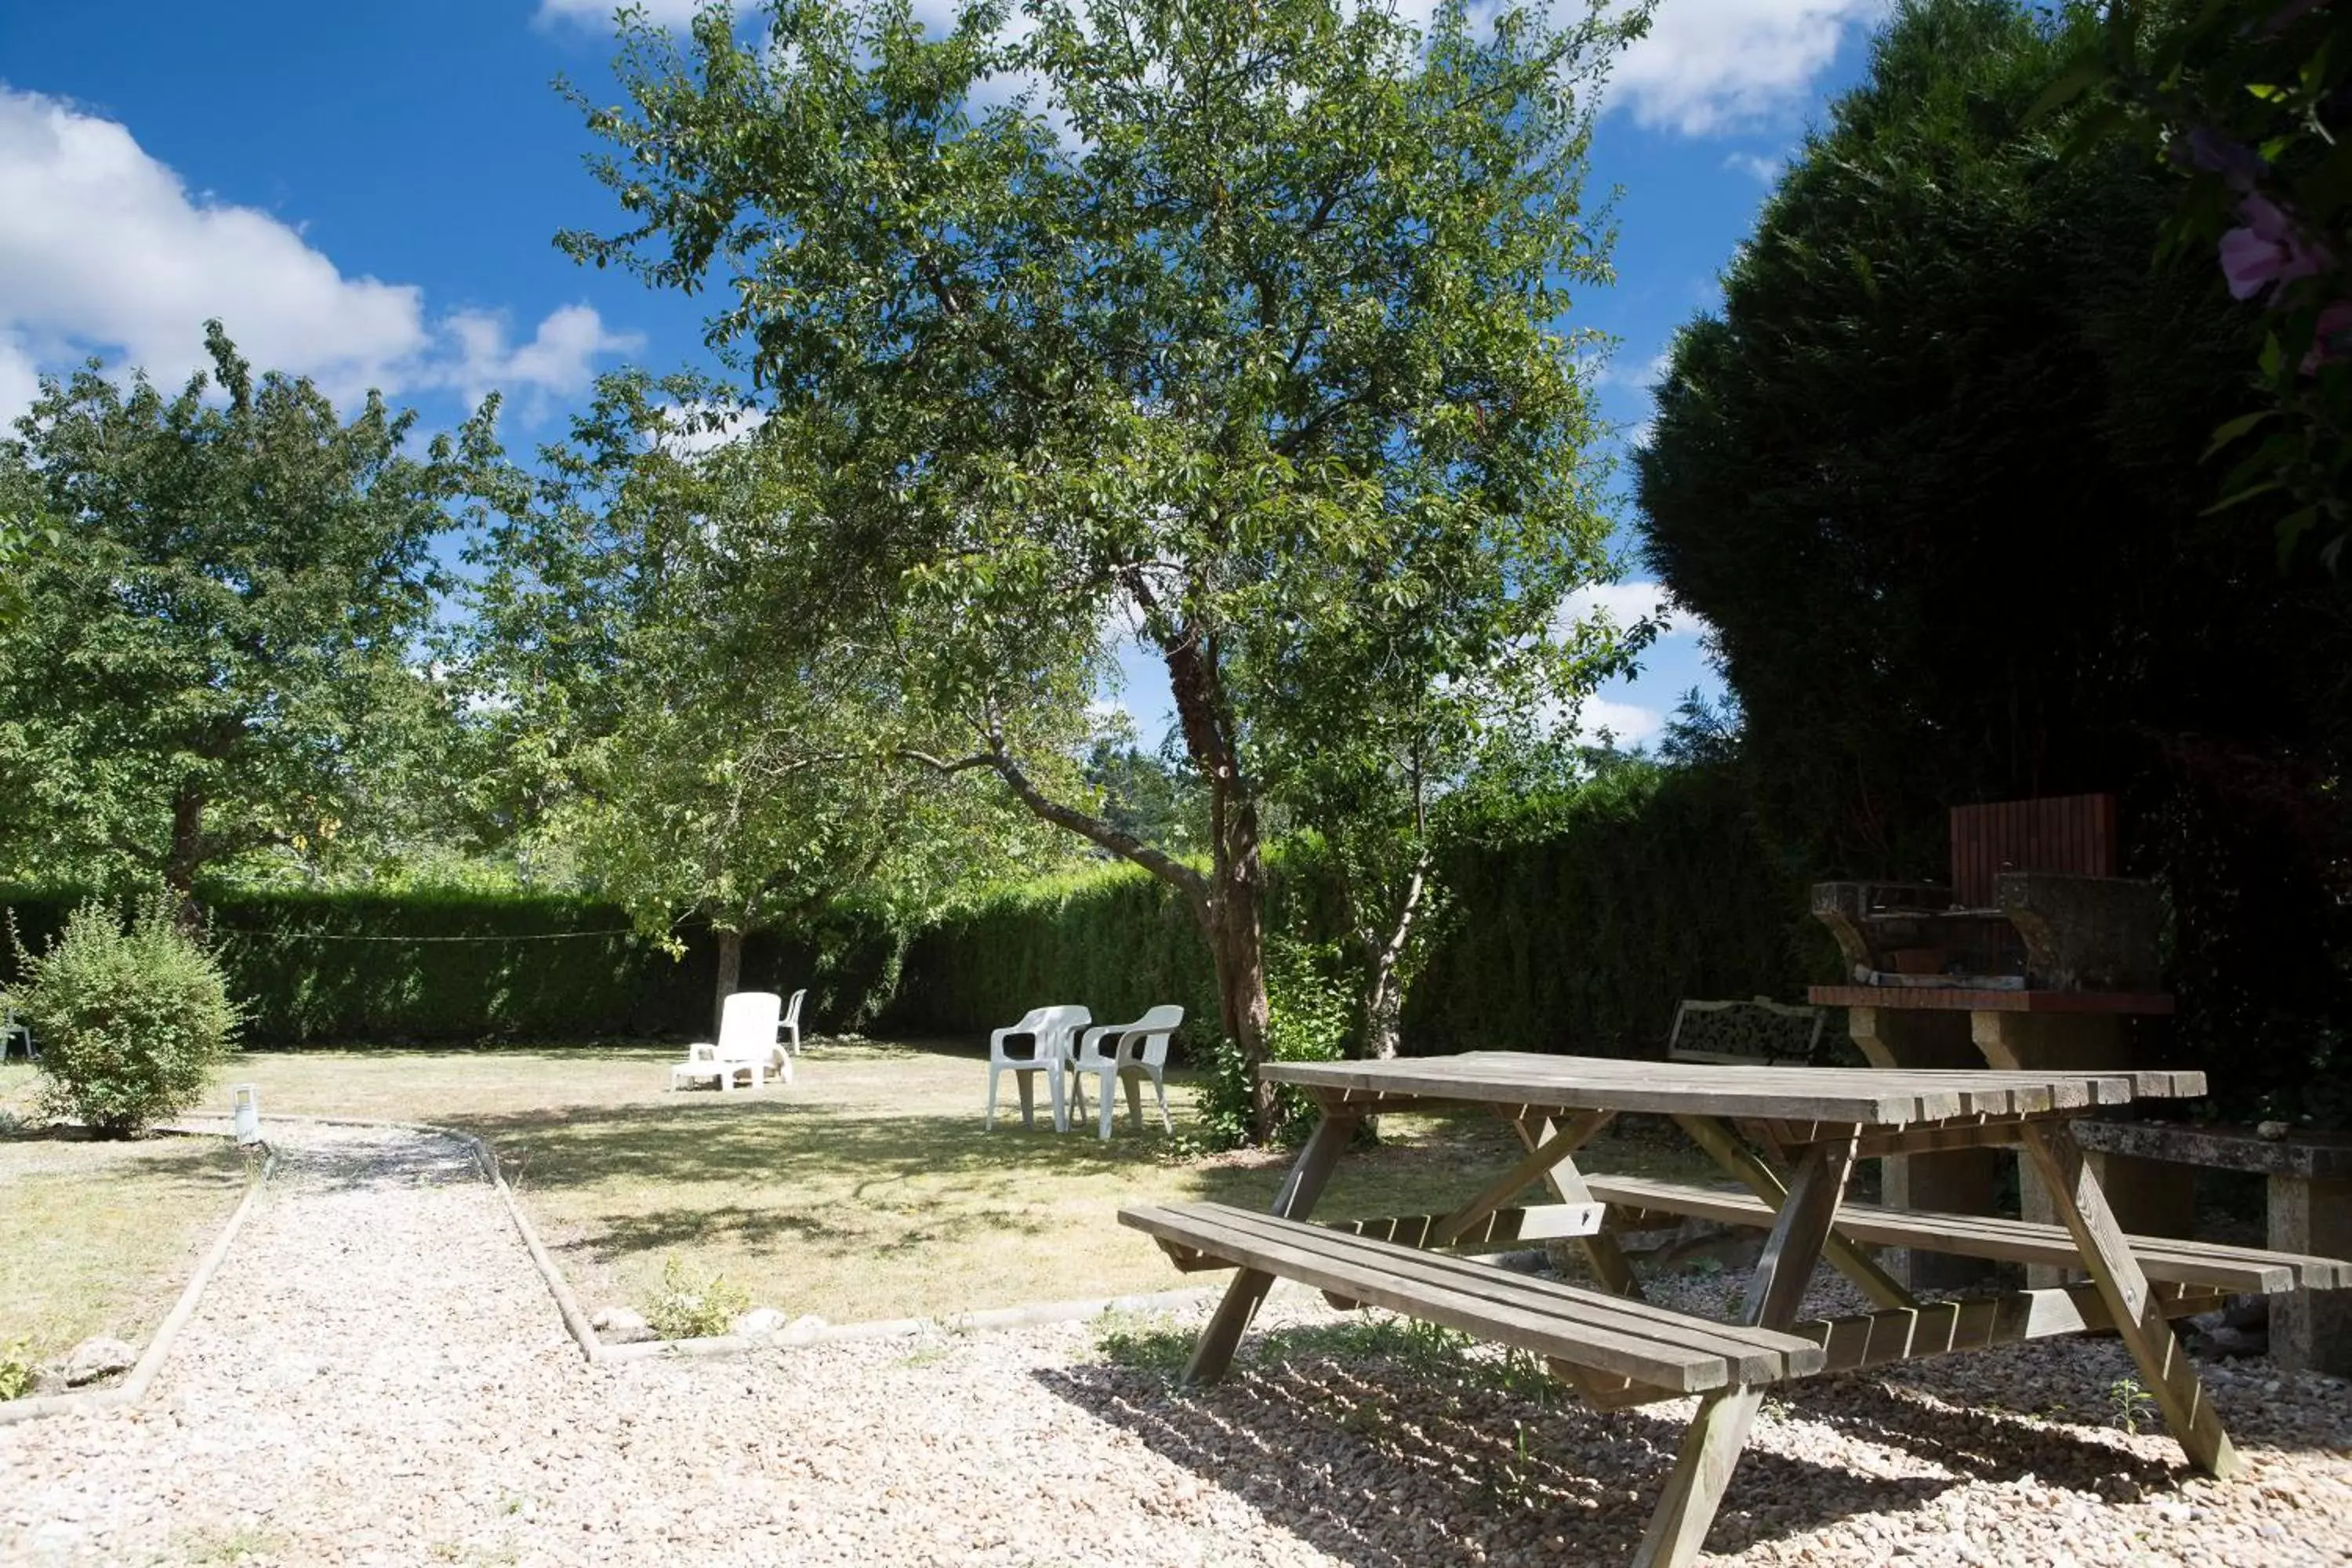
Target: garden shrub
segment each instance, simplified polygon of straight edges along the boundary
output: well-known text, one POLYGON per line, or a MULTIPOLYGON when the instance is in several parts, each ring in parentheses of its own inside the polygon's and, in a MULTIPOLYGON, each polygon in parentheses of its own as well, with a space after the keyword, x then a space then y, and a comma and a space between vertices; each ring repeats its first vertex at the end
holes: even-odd
POLYGON ((734 1320, 751 1307, 749 1293, 719 1274, 699 1275, 674 1255, 665 1259, 661 1286, 648 1300, 644 1316, 659 1337, 668 1340, 722 1336, 730 1332, 734 1320))
POLYGON ((0 1343, 0 1403, 19 1398, 30 1393, 34 1384, 35 1368, 30 1359, 29 1342, 22 1338, 0 1343))
MULTIPOLYGON (((1337 944, 1312 944, 1279 936, 1268 942, 1266 959, 1269 1017, 1266 1035, 1271 1061, 1326 1061, 1344 1058, 1356 1024, 1356 1005, 1338 973, 1337 944)), ((1220 1149, 1239 1147, 1251 1141, 1253 1087, 1239 1051, 1221 1037, 1212 1049, 1201 1084, 1199 1108, 1210 1146, 1220 1149)), ((1312 1130, 1318 1115, 1314 1100, 1295 1087, 1278 1087, 1271 1140, 1276 1143, 1297 1143, 1312 1130)))
POLYGON ((242 1018, 214 955, 176 923, 171 901, 161 896, 145 901, 128 921, 105 900, 89 900, 69 917, 60 935, 39 956, 18 952, 22 984, 12 993, 40 1044, 47 1110, 88 1125, 105 1137, 128 1137, 199 1100, 215 1068, 228 1052, 242 1018))

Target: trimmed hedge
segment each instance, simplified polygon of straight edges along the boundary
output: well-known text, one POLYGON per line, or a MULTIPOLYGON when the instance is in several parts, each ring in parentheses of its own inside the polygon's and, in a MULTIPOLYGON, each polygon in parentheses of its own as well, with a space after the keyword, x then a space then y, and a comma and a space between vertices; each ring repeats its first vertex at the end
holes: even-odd
POLYGON ((1213 970, 1198 924, 1181 894, 1138 868, 1119 864, 1001 890, 915 935, 909 942, 897 991, 880 1016, 888 1027, 911 1034, 979 1034, 1009 1024, 1034 1006, 1050 1003, 1083 1003, 1099 1023, 1133 1018, 1152 1005, 1172 1001, 1186 1007, 1186 1024, 1178 1039, 1192 1047, 1213 1035, 1220 1015, 1213 970))
MULTIPOLYGON (((1834 947, 1809 916, 1805 879, 1777 865, 1756 829, 1736 777, 1722 768, 1625 763, 1570 795, 1521 803, 1505 817, 1480 822, 1447 852, 1444 870, 1454 909, 1408 995, 1403 1035, 1408 1053, 1503 1047, 1616 1056, 1656 1055, 1684 996, 1800 998, 1807 980, 1834 977, 1834 947)), ((1180 897, 1141 870, 1122 866, 1002 891, 915 937, 885 1023, 908 1031, 972 1034, 1003 1025, 1044 1000, 1084 1002, 1099 1020, 1133 1016, 1156 1001, 1185 1005, 1191 1045, 1205 1043, 1218 1016, 1213 972, 1199 931, 1180 897)), ((1338 929, 1329 887, 1309 841, 1268 857, 1269 930, 1314 945, 1331 942, 1338 929)))
MULTIPOLYGON (((594 900, 546 895, 208 890, 204 899, 212 935, 232 994, 249 1012, 244 1038, 260 1046, 514 1040, 702 1034, 710 1019, 717 948, 707 931, 689 931, 682 960, 634 933, 624 910, 594 900)), ((42 952, 81 895, 0 890, 26 949, 42 952)), ((747 988, 812 974, 819 969, 810 947, 756 937, 746 944, 742 974, 747 988)), ((834 988, 864 1002, 862 970, 835 964, 843 978, 834 988)), ((807 1007, 812 1017, 830 1016, 814 987, 807 1007)), ((14 950, 0 957, 0 975, 14 977, 14 950)))
POLYGON ((1777 863, 1749 814, 1739 779, 1727 768, 1623 764, 1570 795, 1524 803, 1510 818, 1481 824, 1476 841, 1459 843, 1445 856, 1444 877, 1459 912, 1408 994, 1403 1034, 1409 1053, 1508 1048, 1630 1058, 1659 1055, 1681 998, 1801 1000, 1805 984, 1836 977, 1836 948, 1809 912, 1808 879, 1777 863))
MULTIPOLYGON (((1797 995, 1806 979, 1833 973, 1833 951, 1806 915, 1803 879, 1776 866, 1754 829, 1735 777, 1721 770, 1629 763, 1561 797, 1518 803, 1505 818, 1478 822, 1446 855, 1454 907, 1407 1000, 1408 1051, 1509 1048, 1634 1056, 1656 1053, 1682 996, 1797 995)), ((624 911, 595 900, 534 895, 218 890, 205 899, 233 994, 250 1010, 247 1038, 258 1046, 468 1042, 703 1034, 709 1026, 717 948, 707 931, 688 931, 683 960, 634 934, 624 911)), ((1181 897, 1138 868, 1118 865, 1003 889, 912 934, 871 910, 836 910, 797 941, 754 935, 744 946, 743 985, 810 991, 803 1016, 812 1028, 978 1037, 1047 1000, 1083 1003, 1105 1022, 1171 1000, 1188 1009, 1179 1045, 1199 1061, 1220 1017, 1213 972, 1199 929, 1181 897)), ((1268 854, 1268 938, 1321 952, 1338 931, 1331 888, 1311 839, 1268 854)), ((77 895, 0 893, 36 952, 60 924, 77 895)))

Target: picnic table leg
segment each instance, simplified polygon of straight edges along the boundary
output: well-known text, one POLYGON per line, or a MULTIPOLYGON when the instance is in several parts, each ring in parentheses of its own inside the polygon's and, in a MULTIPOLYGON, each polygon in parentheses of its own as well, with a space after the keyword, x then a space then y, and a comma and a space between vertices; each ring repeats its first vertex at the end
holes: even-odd
MULTIPOLYGON (((1292 1166, 1270 1209, 1276 1216, 1303 1220, 1312 1210, 1339 1156, 1352 1140, 1362 1116, 1355 1108, 1326 1105, 1321 1120, 1292 1166)), ((1238 1269, 1196 1346, 1182 1379, 1187 1385, 1218 1381, 1228 1369, 1240 1339, 1273 1281, 1270 1273, 1246 1268, 1238 1269)))
POLYGON ((1856 1157, 1859 1128, 1842 1138, 1807 1146, 1749 1282, 1742 1320, 1748 1326, 1786 1331, 1794 1321, 1809 1281, 1832 1234, 1832 1226, 1856 1157))
POLYGON ((2021 1131, 2023 1145, 2042 1179, 2056 1214, 2074 1239, 2121 1337, 2131 1353, 2169 1428, 2192 1464, 2221 1479, 2232 1475, 2242 1465, 2196 1373, 2165 1316, 2067 1122, 2057 1120, 2026 1122, 2021 1131))
MULTIPOLYGON (((1636 1300, 1643 1299, 1639 1282, 1616 1237, 1602 1231, 1576 1239, 1596 1279, 1613 1294, 1636 1300)), ((1545 1173, 1546 1182, 1563 1203, 1588 1204, 1595 1201, 1570 1156, 1560 1161, 1545 1173)), ((1555 1124, 1550 1117, 1540 1116, 1511 1121, 1523 1144, 1531 1152, 1555 1136, 1555 1124)))
MULTIPOLYGON (((1789 1191, 1773 1171, 1749 1152, 1719 1119, 1696 1115, 1677 1115, 1673 1119, 1718 1165, 1779 1211, 1789 1191)), ((1857 1245, 1832 1230, 1822 1245, 1826 1258, 1879 1307, 1890 1310, 1913 1310, 1919 1304, 1912 1293, 1857 1245)))
POLYGON ((1679 1450, 1678 1458, 1633 1559, 1634 1568, 1684 1568, 1696 1561, 1764 1394, 1762 1387, 1742 1385, 1705 1394, 1679 1450))
MULTIPOLYGON (((1696 1561, 1764 1394, 1762 1386, 1739 1385, 1709 1393, 1703 1398, 1634 1559, 1635 1568, 1680 1568, 1696 1561)), ((1742 1318, 1745 1324, 1785 1331, 1794 1320, 1806 1287, 1820 1258, 1854 1161, 1859 1128, 1842 1139, 1811 1144, 1802 1157, 1749 1285, 1742 1318)))

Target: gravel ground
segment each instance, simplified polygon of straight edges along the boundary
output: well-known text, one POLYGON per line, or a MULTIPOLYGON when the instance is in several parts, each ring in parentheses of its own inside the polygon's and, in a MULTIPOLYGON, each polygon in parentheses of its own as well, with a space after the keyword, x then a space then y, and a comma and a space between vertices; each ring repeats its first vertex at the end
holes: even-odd
MULTIPOLYGON (((1688 1403, 1601 1415, 1553 1397, 1502 1358, 1436 1349, 1402 1332, 1332 1335, 1333 1315, 1310 1295, 1277 1296, 1232 1379, 1205 1394, 1176 1394, 1149 1359, 1104 1360, 1095 1324, 873 1342, 725 1359, 585 1366, 499 1203, 455 1142, 385 1130, 312 1129, 301 1135, 142 1407, 0 1427, 0 1564, 286 1563, 1425 1564, 1620 1563, 1630 1557, 1677 1442, 1688 1403)), ((1895 1376, 1820 1379, 1767 1405, 1709 1541, 1725 1563, 2292 1564, 2352 1562, 2352 1394, 2336 1380, 2278 1376, 2260 1363, 2208 1369, 2209 1385, 2251 1464, 2229 1485, 2186 1479, 2161 1429, 2119 1430, 2112 1386, 2130 1367, 2112 1342, 2060 1342, 1918 1364, 1895 1376)), ((1128 1327, 1164 1354, 1199 1318, 1128 1327)))

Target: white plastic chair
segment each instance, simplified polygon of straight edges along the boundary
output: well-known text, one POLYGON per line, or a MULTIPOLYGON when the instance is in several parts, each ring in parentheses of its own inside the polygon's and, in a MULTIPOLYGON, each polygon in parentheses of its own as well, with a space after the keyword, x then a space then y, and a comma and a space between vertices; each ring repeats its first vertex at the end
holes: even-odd
POLYGON ((772 1070, 787 1085, 792 1081, 792 1058, 779 1041, 781 1000, 774 993, 740 992, 730 994, 723 1004, 719 1042, 698 1042, 689 1047, 688 1060, 671 1068, 671 1086, 674 1090, 689 1082, 714 1079, 722 1092, 732 1089, 738 1074, 749 1073, 752 1089, 762 1088, 767 1073, 772 1070))
POLYGON ((805 989, 794 991, 786 1005, 779 1026, 780 1036, 789 1036, 788 1040, 783 1042, 786 1054, 787 1078, 789 1082, 789 1058, 799 1053, 802 1047, 799 1018, 803 1001, 806 994, 805 989))
POLYGON ((1172 1032, 1183 1022, 1184 1008, 1175 1005, 1154 1005, 1134 1023, 1091 1027, 1085 1032, 1075 1063, 1074 1085, 1076 1115, 1085 1117, 1085 1082, 1090 1073, 1099 1079, 1100 1139, 1109 1140, 1114 1122, 1113 1080, 1125 1083, 1132 1126, 1141 1131, 1140 1079, 1148 1075, 1153 1086, 1164 1131, 1173 1133, 1165 1094, 1163 1073, 1172 1032), (1107 1054, 1105 1041, 1113 1041, 1107 1054))
POLYGON ((1048 1073, 1055 1131, 1068 1131, 1064 1079, 1072 1059, 1076 1033, 1090 1021, 1090 1013, 1084 1005, 1056 1005, 1033 1009, 1014 1024, 992 1033, 988 1100, 984 1129, 992 1131, 1001 1074, 1015 1073, 1024 1127, 1034 1127, 1034 1089, 1028 1075, 1039 1072, 1048 1073), (1029 1055, 1015 1055, 1007 1045, 1009 1039, 1025 1037, 1030 1042, 1029 1055))

